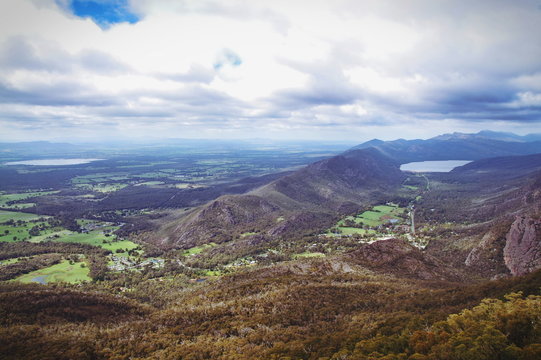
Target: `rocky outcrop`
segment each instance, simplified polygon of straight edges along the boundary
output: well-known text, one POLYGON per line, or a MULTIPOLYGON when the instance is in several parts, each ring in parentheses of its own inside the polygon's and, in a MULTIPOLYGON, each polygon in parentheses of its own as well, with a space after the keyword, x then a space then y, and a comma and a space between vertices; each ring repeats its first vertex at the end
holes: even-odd
POLYGON ((503 262, 503 249, 506 243, 505 236, 510 225, 509 223, 496 227, 484 234, 479 244, 472 249, 465 260, 465 265, 473 271, 477 275, 488 278, 498 278, 504 276, 509 276, 509 271, 503 262))
POLYGON ((541 220, 526 216, 520 216, 515 220, 506 236, 506 244, 504 248, 504 260, 506 265, 513 275, 522 275, 541 268, 541 220))

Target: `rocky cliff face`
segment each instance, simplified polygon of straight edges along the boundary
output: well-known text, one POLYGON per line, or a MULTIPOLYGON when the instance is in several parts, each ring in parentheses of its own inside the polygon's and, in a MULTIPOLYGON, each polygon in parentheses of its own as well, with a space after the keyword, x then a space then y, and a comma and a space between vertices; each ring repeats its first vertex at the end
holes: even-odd
POLYGON ((541 220, 526 216, 520 216, 515 220, 506 236, 506 244, 504 248, 504 260, 506 265, 513 275, 522 275, 541 268, 541 220))
POLYGON ((501 226, 497 226, 490 231, 484 234, 479 244, 471 250, 465 261, 465 265, 471 269, 473 273, 482 277, 491 278, 498 278, 508 276, 509 272, 503 261, 503 248, 505 247, 506 241, 505 237, 511 223, 502 223, 501 226))

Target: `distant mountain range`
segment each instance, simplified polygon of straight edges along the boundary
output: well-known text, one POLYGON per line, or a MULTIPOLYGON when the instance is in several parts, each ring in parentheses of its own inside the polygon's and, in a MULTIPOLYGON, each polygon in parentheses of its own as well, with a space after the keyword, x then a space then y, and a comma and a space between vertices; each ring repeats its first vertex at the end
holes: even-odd
MULTIPOLYGON (((504 236, 515 215, 535 213, 539 196, 539 181, 541 162, 541 152, 541 141, 528 141, 536 135, 521 136, 485 131, 475 134, 449 134, 426 140, 369 141, 339 155, 313 163, 299 170, 243 195, 223 196, 166 224, 147 240, 163 247, 186 248, 212 242, 226 246, 219 249, 242 249, 248 253, 258 247, 273 241, 291 241, 320 232, 336 223, 337 219, 372 205, 395 199, 401 202, 404 182, 409 177, 399 170, 400 163, 414 161, 464 159, 477 160, 448 173, 429 175, 436 183, 417 200, 420 216, 428 219, 438 212, 440 221, 478 221, 485 224, 469 231, 469 250, 463 249, 441 250, 449 244, 435 240, 428 250, 435 258, 448 257, 450 263, 460 258, 457 268, 462 268, 467 255, 469 264, 487 277, 508 271, 503 262, 503 248, 506 243, 504 236), (498 242, 500 251, 489 256, 479 246, 480 238, 502 223, 505 219, 498 242), (495 268, 490 266, 500 264, 495 268)), ((422 261, 433 275, 449 272, 427 258, 422 261)), ((536 259, 529 261, 537 267, 541 262, 536 259)), ((541 245, 530 247, 541 252, 541 245)), ((403 245, 393 243, 398 250, 403 245)), ((522 263, 514 267, 521 270, 522 263)), ((427 186, 422 180, 421 187, 427 186)))
POLYGON ((475 160, 494 157, 532 154, 541 153, 541 134, 531 134, 522 136, 509 133, 497 132, 485 130, 475 134, 455 133, 442 135, 425 140, 418 139, 410 140, 401 139, 390 141, 385 141, 374 139, 358 145, 353 149, 363 149, 373 147, 377 149, 383 154, 401 163, 435 160, 475 160))

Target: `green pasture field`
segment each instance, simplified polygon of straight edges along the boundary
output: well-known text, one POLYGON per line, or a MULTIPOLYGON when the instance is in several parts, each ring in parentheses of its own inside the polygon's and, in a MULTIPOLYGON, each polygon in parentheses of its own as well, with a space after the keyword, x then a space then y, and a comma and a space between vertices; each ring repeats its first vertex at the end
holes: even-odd
POLYGON ((138 178, 160 178, 172 176, 171 175, 170 173, 158 172, 147 172, 149 173, 145 173, 133 175, 133 177, 138 178))
MULTIPOLYGON (((128 251, 137 248, 139 245, 129 240, 119 240, 121 241, 117 241, 109 243, 103 244, 103 243, 98 246, 100 246, 115 253, 117 249, 122 249, 126 251, 128 251)), ((120 255, 117 252, 116 255, 120 255)))
POLYGON ((81 175, 77 176, 71 179, 72 184, 80 184, 101 183, 111 181, 115 181, 128 180, 129 178, 127 173, 95 173, 97 174, 81 175))
POLYGON ((84 261, 77 262, 71 265, 68 260, 64 260, 57 264, 38 270, 20 276, 13 280, 25 283, 37 282, 44 283, 58 282, 77 283, 85 281, 91 281, 89 274, 89 269, 87 265, 84 261))
POLYGON ((82 189, 98 192, 106 193, 113 192, 120 190, 128 186, 128 184, 118 183, 99 183, 97 184, 76 184, 75 187, 82 189))
POLYGON ((28 239, 29 242, 36 243, 49 240, 56 240, 55 236, 61 237, 64 236, 71 234, 72 232, 63 228, 59 227, 55 227, 57 228, 52 228, 44 230, 45 231, 40 231, 40 235, 36 236, 32 236, 32 237, 28 239))
POLYGON ((0 207, 14 209, 22 209, 32 207, 36 204, 31 202, 25 203, 21 203, 8 205, 8 202, 15 201, 25 200, 34 197, 53 194, 59 191, 39 191, 37 192, 31 192, 8 194, 0 194, 0 207))
POLYGON ((339 227, 339 229, 341 232, 340 236, 341 235, 351 235, 358 234, 362 235, 369 234, 375 234, 376 232, 375 230, 371 230, 371 229, 368 230, 359 228, 349 227, 339 227))
POLYGON ((208 186, 206 186, 201 184, 185 183, 178 183, 173 186, 176 188, 180 189, 184 189, 191 188, 189 189, 204 188, 208 186))
POLYGON ((27 221, 39 219, 41 217, 47 218, 47 216, 42 216, 34 214, 19 212, 6 211, 0 210, 0 223, 2 223, 10 220, 19 221, 27 221))
MULTIPOLYGON (((347 219, 358 225, 365 225, 374 228, 387 222, 391 219, 404 220, 405 209, 391 203, 387 205, 378 205, 369 210, 355 216, 349 216, 337 222, 336 226, 341 231, 341 235, 366 234, 375 234, 376 232, 370 229, 369 230, 353 227, 349 227, 345 225, 347 219)), ((329 229, 326 235, 333 235, 329 229)))
POLYGON ((60 231, 61 228, 48 228, 45 230, 40 231, 40 234, 36 236, 32 236, 28 233, 33 226, 39 226, 43 224, 48 225, 47 223, 43 222, 26 222, 19 226, 10 226, 0 225, 0 241, 9 242, 22 241, 24 240, 32 242, 40 242, 44 240, 48 237, 60 231), (5 230, 9 230, 9 234, 5 234, 5 230), (13 238, 15 235, 17 238, 15 241, 13 238))
POLYGON ((162 181, 148 181, 140 183, 139 183, 134 186, 153 186, 162 185, 165 183, 162 181))
POLYGON ((196 255, 204 251, 205 250, 213 247, 217 245, 214 243, 208 243, 210 244, 206 244, 199 246, 193 247, 184 251, 182 254, 184 256, 189 256, 196 255))
POLYGON ((53 240, 58 242, 77 243, 86 244, 101 247, 108 250, 115 251, 120 248, 130 250, 137 247, 138 245, 128 240, 113 241, 113 236, 106 236, 103 231, 107 229, 116 230, 116 227, 109 227, 101 229, 92 231, 86 233, 82 233, 70 232, 65 234, 59 238, 53 240))
POLYGON ((236 162, 233 160, 220 159, 218 160, 201 160, 197 161, 197 164, 202 165, 221 165, 232 164, 236 162))
POLYGON ((0 260, 0 266, 3 265, 7 265, 11 264, 16 263, 18 262, 20 258, 10 258, 12 259, 0 260))
POLYGON ((240 238, 248 237, 249 236, 255 235, 258 233, 254 232, 248 232, 240 234, 240 238))
POLYGON ((223 273, 219 270, 205 270, 201 273, 205 276, 221 276, 222 274, 223 273))

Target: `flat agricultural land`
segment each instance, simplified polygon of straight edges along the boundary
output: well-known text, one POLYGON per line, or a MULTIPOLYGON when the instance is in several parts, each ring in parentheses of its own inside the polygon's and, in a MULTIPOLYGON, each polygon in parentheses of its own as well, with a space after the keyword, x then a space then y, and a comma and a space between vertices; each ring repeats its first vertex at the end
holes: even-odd
POLYGON ((20 276, 13 280, 25 283, 36 282, 44 284, 54 282, 60 282, 77 283, 85 281, 91 281, 89 274, 89 269, 84 261, 77 262, 72 264, 67 260, 64 260, 57 264, 38 270, 20 276))
POLYGON ((351 235, 358 234, 362 235, 369 234, 376 234, 376 231, 371 229, 364 229, 352 227, 339 227, 339 228, 341 231, 341 235, 351 235))
POLYGON ((6 211, 0 210, 0 223, 2 223, 10 220, 19 221, 28 221, 37 219, 41 217, 47 217, 34 214, 20 212, 16 212, 6 211))
POLYGON ((52 235, 56 231, 53 229, 48 229, 44 231, 41 231, 39 236, 33 237, 29 233, 31 228, 35 226, 40 226, 46 224, 46 222, 40 221, 26 221, 21 223, 20 222, 15 225, 0 225, 0 242, 10 242, 21 241, 25 240, 33 242, 38 242, 42 240, 46 237, 52 235))
POLYGON ((28 192, 20 193, 4 194, 0 194, 0 207, 5 208, 18 209, 22 209, 31 207, 36 204, 30 202, 24 203, 8 204, 9 202, 14 201, 18 201, 25 200, 29 199, 33 197, 48 195, 58 192, 56 191, 39 191, 37 192, 28 192))
MULTIPOLYGON (((393 204, 391 204, 374 206, 371 210, 358 214, 355 216, 349 216, 337 222, 335 226, 339 231, 339 235, 353 235, 358 234, 362 235, 371 234, 376 234, 377 232, 374 228, 390 222, 398 224, 403 223, 406 217, 405 209, 393 204)), ((328 230, 327 235, 333 235, 332 231, 328 230)))
POLYGON ((133 242, 128 240, 114 241, 112 236, 106 236, 103 230, 95 230, 88 233, 81 233, 71 232, 53 240, 58 242, 79 243, 91 245, 101 247, 110 251, 114 252, 118 249, 130 250, 135 248, 139 245, 133 242))
POLYGON ((210 248, 216 245, 217 244, 211 243, 207 244, 206 244, 199 246, 190 248, 190 249, 185 250, 182 254, 184 256, 189 256, 196 255, 204 251, 205 250, 210 248))

